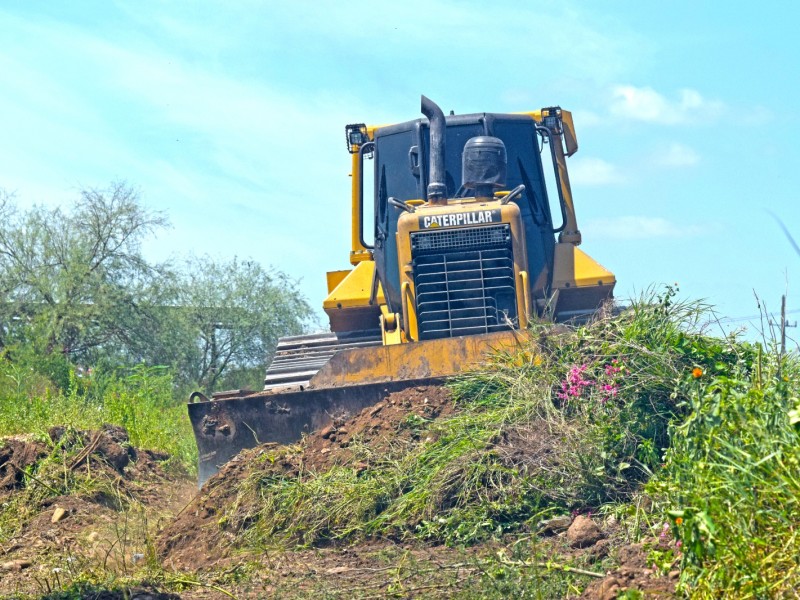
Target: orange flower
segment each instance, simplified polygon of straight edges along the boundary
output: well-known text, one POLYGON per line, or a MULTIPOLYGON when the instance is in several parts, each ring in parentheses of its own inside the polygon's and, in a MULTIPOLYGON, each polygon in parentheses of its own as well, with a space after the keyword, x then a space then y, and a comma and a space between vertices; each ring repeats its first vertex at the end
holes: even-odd
POLYGON ((699 378, 703 375, 703 371, 700 367, 695 367, 692 371, 692 375, 695 379, 699 378))
POLYGON ((683 521, 682 517, 677 517, 675 520, 676 525, 680 526, 681 525, 683 521))

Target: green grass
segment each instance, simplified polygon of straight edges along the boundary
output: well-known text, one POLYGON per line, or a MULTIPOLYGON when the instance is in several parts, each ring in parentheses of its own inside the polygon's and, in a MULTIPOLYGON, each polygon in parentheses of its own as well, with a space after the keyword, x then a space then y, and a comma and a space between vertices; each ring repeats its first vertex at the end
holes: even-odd
POLYGON ((673 547, 652 554, 661 569, 682 568, 681 586, 694 597, 774 597, 787 594, 800 580, 800 536, 796 532, 800 491, 800 391, 797 355, 780 356, 772 343, 753 344, 730 336, 712 336, 702 327, 714 317, 703 303, 678 301, 674 288, 647 294, 620 315, 604 317, 579 328, 556 332, 548 325, 533 326, 531 346, 495 357, 490 364, 453 382, 458 414, 432 423, 412 421, 419 441, 398 442, 391 452, 375 457, 367 446, 352 444, 354 462, 290 478, 270 469, 257 470, 241 489, 238 501, 222 521, 245 546, 312 545, 374 537, 466 544, 529 532, 541 518, 576 510, 618 514, 631 542, 660 531, 666 521, 673 547), (370 465, 366 470, 353 468, 360 461, 370 465))
MULTIPOLYGON (((281 447, 266 451, 257 459, 262 463, 240 487, 236 501, 221 514, 219 525, 235 535, 239 546, 251 549, 342 544, 373 538, 441 543, 459 546, 531 538, 539 519, 579 510, 615 516, 627 541, 639 541, 660 533, 670 546, 652 550, 651 559, 663 571, 680 568, 680 589, 692 598, 765 598, 790 596, 800 583, 800 364, 797 354, 780 355, 773 340, 751 343, 729 336, 711 336, 703 325, 714 317, 702 303, 678 301, 674 288, 646 294, 619 315, 602 317, 584 326, 568 329, 536 324, 531 329, 531 344, 516 351, 497 355, 483 367, 452 382, 457 412, 433 421, 411 416, 398 426, 415 432, 413 436, 400 436, 388 450, 377 454, 363 439, 351 441, 352 460, 319 473, 304 471, 290 477, 276 467, 287 458, 302 466, 301 446, 281 447)), ((123 377, 98 378, 93 387, 74 375, 65 393, 48 391, 48 381, 0 364, 0 433, 43 433, 55 423, 90 429, 107 421, 127 427, 134 445, 170 452, 180 464, 194 465, 194 447, 184 407, 171 401, 169 377, 161 371, 142 369, 123 377)), ((475 597, 551 597, 578 592, 586 579, 499 560, 481 563, 475 597)))
POLYGON ((420 442, 398 443, 394 450, 377 457, 355 443, 352 463, 294 478, 258 469, 241 491, 239 503, 230 511, 232 528, 244 526, 244 538, 249 544, 294 543, 314 544, 333 539, 354 539, 370 536, 423 539, 453 544, 472 543, 509 532, 526 530, 543 516, 596 507, 629 499, 660 464, 671 420, 686 411, 675 383, 690 376, 692 368, 711 360, 738 360, 739 355, 709 350, 714 343, 693 330, 703 310, 700 306, 675 302, 671 289, 659 298, 647 297, 619 317, 603 319, 571 332, 555 334, 544 324, 530 346, 515 353, 497 356, 491 364, 452 383, 459 411, 455 416, 428 424, 415 422, 420 442), (367 462, 369 470, 354 469, 358 462, 367 462))
POLYGON ((192 471, 196 463, 196 452, 185 406, 172 400, 172 377, 162 369, 138 368, 124 373, 77 376, 74 370, 67 376, 67 390, 59 391, 49 379, 0 358, 0 436, 24 435, 42 448, 43 455, 35 462, 26 466, 19 487, 3 497, 0 509, 0 547, 4 547, 26 530, 26 526, 44 511, 68 497, 99 505, 97 510, 109 510, 114 520, 108 525, 113 531, 103 533, 104 561, 90 554, 90 543, 82 539, 63 551, 37 557, 50 566, 34 578, 38 591, 28 590, 18 597, 81 598, 96 590, 124 589, 154 576, 164 579, 153 546, 153 524, 161 517, 140 502, 138 482, 129 485, 113 468, 97 466, 98 456, 75 467, 75 461, 91 438, 77 431, 101 429, 104 424, 121 425, 128 431, 129 441, 122 443, 171 455, 161 466, 182 475, 192 471), (132 548, 146 552, 147 564, 135 566, 130 562, 132 548), (57 425, 65 429, 53 439, 47 432, 57 425))
POLYGON ((83 429, 97 429, 106 423, 123 426, 128 430, 131 444, 136 447, 164 452, 170 455, 172 465, 191 473, 196 467, 196 449, 185 405, 172 398, 172 377, 164 369, 139 367, 122 374, 102 374, 79 377, 73 370, 69 375, 67 388, 63 391, 56 388, 46 379, 31 370, 23 371, 15 364, 0 358, 0 437, 18 434, 30 434, 44 438, 50 428, 57 425, 83 429))
POLYGON ((724 595, 746 598, 781 597, 791 593, 800 581, 800 536, 796 529, 800 516, 800 441, 794 420, 798 404, 798 365, 794 356, 783 362, 779 379, 775 353, 763 355, 759 369, 697 380, 689 392, 691 412, 687 418, 673 427, 671 447, 666 455, 666 467, 650 484, 650 489, 665 510, 675 536, 682 543, 683 585, 697 597, 717 597, 724 595))

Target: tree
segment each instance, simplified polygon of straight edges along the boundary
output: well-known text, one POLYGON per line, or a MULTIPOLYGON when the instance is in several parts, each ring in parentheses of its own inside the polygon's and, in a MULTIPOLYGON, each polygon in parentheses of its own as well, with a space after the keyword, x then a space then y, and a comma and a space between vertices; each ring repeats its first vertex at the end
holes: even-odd
POLYGON ((147 263, 140 250, 143 239, 166 226, 166 218, 141 206, 138 192, 125 183, 113 183, 108 189, 86 189, 71 212, 39 207, 20 213, 8 194, 0 193, 0 354, 32 357, 46 376, 64 380, 69 364, 125 366, 139 364, 171 366, 181 387, 192 385, 208 391, 233 383, 240 385, 257 383, 280 336, 301 333, 313 313, 293 282, 283 274, 250 261, 217 262, 207 257, 191 259, 181 266, 147 263))
POLYGON ((3 300, 1 310, 5 330, 0 344, 33 339, 44 346, 39 351, 46 353, 61 353, 74 361, 91 362, 100 349, 126 343, 134 323, 144 318, 141 301, 162 274, 161 267, 147 263, 140 252, 143 238, 168 224, 163 216, 145 209, 140 203, 137 190, 123 182, 114 182, 106 189, 86 189, 70 214, 57 208, 36 207, 26 212, 17 211, 7 197, 0 207, 4 212, 0 232, 0 288, 3 300))
POLYGON ((235 259, 220 262, 208 257, 192 258, 177 275, 175 293, 175 309, 162 314, 172 320, 172 325, 163 329, 182 341, 181 364, 176 366, 186 381, 208 392, 224 386, 256 385, 263 377, 266 365, 273 353, 279 337, 303 333, 312 316, 312 309, 297 289, 296 283, 279 271, 266 269, 256 262, 235 259))

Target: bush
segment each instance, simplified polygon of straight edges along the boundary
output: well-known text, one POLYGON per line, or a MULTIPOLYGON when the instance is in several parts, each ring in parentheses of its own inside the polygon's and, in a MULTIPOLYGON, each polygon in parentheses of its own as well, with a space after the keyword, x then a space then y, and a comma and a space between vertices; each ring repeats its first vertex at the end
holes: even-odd
POLYGON ((795 530, 800 514, 800 441, 794 417, 798 406, 798 364, 795 356, 778 363, 776 351, 760 355, 755 368, 738 370, 726 375, 710 376, 705 373, 683 383, 689 398, 690 413, 683 421, 674 423, 665 468, 649 487, 667 513, 669 523, 682 551, 683 585, 696 597, 781 597, 793 594, 800 579, 800 543, 795 530))

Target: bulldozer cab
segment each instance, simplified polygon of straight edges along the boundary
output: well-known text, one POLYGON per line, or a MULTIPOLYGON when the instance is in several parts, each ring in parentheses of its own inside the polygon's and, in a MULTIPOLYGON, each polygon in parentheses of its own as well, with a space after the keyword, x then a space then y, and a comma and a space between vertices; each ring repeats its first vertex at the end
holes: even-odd
MULTIPOLYGON (((555 233, 542 161, 542 135, 529 115, 478 113, 480 114, 446 116, 445 152, 445 181, 447 198, 456 198, 462 178, 462 152, 467 141, 477 136, 493 136, 503 141, 507 154, 507 191, 524 184, 525 190, 517 202, 521 210, 531 283, 540 297, 551 284, 555 233)), ((388 203, 389 197, 403 201, 427 200, 430 157, 430 133, 427 119, 417 119, 405 123, 378 128, 374 131, 373 172, 364 167, 364 177, 374 177, 374 259, 389 309, 395 312, 400 305, 400 274, 397 268, 397 222, 402 210, 388 203)))

